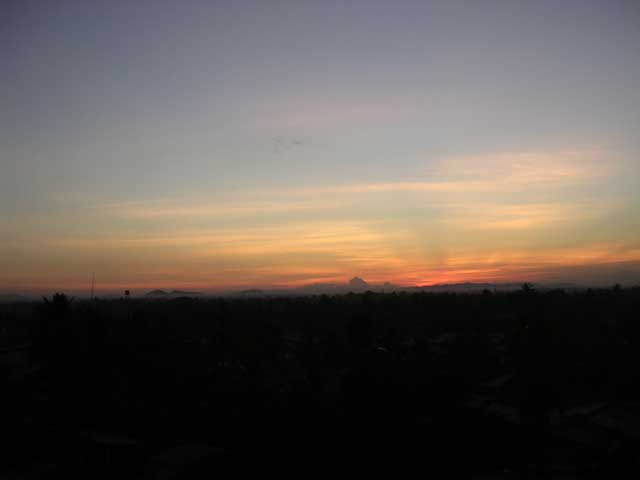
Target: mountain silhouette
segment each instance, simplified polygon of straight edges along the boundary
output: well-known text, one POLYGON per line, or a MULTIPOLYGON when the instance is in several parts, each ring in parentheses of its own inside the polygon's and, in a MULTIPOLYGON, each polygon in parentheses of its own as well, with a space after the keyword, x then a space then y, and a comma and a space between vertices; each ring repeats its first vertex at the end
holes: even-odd
POLYGON ((352 278, 349 282, 349 287, 355 290, 363 290, 369 288, 369 284, 358 276, 352 278))

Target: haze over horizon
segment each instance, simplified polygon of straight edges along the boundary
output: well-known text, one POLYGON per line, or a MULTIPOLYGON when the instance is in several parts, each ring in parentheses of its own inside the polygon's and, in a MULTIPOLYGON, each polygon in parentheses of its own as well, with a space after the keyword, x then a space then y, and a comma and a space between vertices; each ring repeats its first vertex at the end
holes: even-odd
POLYGON ((95 271, 98 291, 156 288, 194 290, 295 287, 313 283, 344 283, 357 274, 368 282, 407 285, 470 282, 570 282, 601 285, 640 283, 640 3, 631 1, 500 2, 410 1, 217 1, 58 1, 48 2, 4 1, 0 25, 2 72, 0 126, 0 292, 85 291, 95 271))

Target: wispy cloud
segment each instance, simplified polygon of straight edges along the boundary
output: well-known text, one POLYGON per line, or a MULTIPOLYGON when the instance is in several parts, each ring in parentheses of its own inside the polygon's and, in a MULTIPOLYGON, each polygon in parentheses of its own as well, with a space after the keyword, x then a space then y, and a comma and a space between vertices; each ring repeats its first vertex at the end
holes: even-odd
POLYGON ((603 152, 597 148, 585 150, 562 150, 555 152, 523 153, 504 153, 493 155, 456 157, 440 160, 437 168, 417 174, 411 179, 363 183, 352 183, 278 189, 255 189, 251 191, 229 191, 212 196, 202 195, 184 199, 162 199, 154 201, 107 204, 101 207, 116 215, 139 219, 170 217, 235 217, 259 214, 282 213, 347 208, 353 203, 364 199, 387 194, 425 194, 429 200, 439 203, 449 203, 466 199, 473 205, 479 198, 486 200, 486 196, 495 197, 502 193, 533 194, 555 192, 574 186, 583 186, 603 179, 608 172, 602 163, 603 152))
POLYGON ((142 220, 146 219, 151 220, 166 217, 180 218, 197 217, 220 218, 235 218, 261 214, 272 214, 334 209, 345 205, 338 199, 328 199, 320 201, 312 199, 289 201, 252 201, 248 202, 231 198, 216 198, 214 199, 194 199, 186 202, 182 200, 172 201, 166 200, 154 202, 139 202, 131 204, 114 204, 106 207, 111 213, 122 217, 142 220))
POLYGON ((596 147, 582 150, 561 150, 553 152, 502 153, 487 155, 454 157, 442 159, 437 167, 416 175, 420 180, 384 182, 339 185, 293 190, 291 193, 313 195, 343 193, 363 194, 370 193, 405 192, 466 193, 494 193, 504 191, 516 191, 526 188, 557 188, 599 179, 610 173, 603 163, 604 152, 596 147))
POLYGON ((608 241, 616 238, 599 232, 596 226, 617 208, 616 198, 592 194, 609 171, 601 161, 604 152, 594 149, 553 152, 504 154, 443 159, 435 168, 409 179, 396 179, 374 182, 246 191, 230 191, 187 198, 112 203, 83 208, 49 224, 47 216, 28 226, 29 237, 15 236, 0 243, 0 249, 5 252, 12 278, 0 274, 0 283, 45 281, 51 272, 71 285, 98 264, 104 284, 167 284, 219 288, 234 285, 297 285, 314 281, 334 281, 358 274, 372 281, 390 280, 404 285, 466 281, 557 278, 569 268, 640 261, 640 245, 608 241), (565 243, 579 228, 585 234, 578 245, 565 243))
POLYGON ((492 202, 480 201, 473 203, 460 203, 448 205, 447 210, 447 217, 442 221, 447 225, 464 230, 520 230, 542 228, 560 228, 591 220, 595 220, 607 214, 614 206, 612 202, 601 201, 594 205, 590 202, 576 201, 563 202, 504 204, 492 202))

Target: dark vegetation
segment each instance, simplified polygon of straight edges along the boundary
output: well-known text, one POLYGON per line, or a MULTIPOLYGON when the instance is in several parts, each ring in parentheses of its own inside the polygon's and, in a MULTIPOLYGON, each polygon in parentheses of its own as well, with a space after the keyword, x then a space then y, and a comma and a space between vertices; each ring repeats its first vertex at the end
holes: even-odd
POLYGON ((239 471, 258 459, 262 467, 304 465, 303 472, 343 461, 360 468, 419 466, 425 474, 436 471, 476 478, 574 478, 614 476, 637 469, 640 440, 640 289, 615 288, 577 292, 537 291, 527 286, 512 293, 453 294, 439 293, 371 293, 290 298, 138 300, 134 299, 81 301, 58 295, 38 303, 0 305, 0 415, 5 446, 0 473, 15 478, 51 478, 78 472, 90 478, 195 478, 197 472, 212 475, 227 466, 239 471))

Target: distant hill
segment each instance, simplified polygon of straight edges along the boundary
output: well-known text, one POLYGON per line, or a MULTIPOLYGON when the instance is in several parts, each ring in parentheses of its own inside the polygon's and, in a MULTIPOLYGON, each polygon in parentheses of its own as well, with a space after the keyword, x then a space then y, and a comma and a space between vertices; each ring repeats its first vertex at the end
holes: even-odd
MULTIPOLYGON (((524 282, 498 283, 482 283, 464 282, 466 283, 442 284, 412 287, 404 290, 416 291, 415 290, 431 292, 478 292, 483 290, 500 291, 511 291, 521 289, 524 282)), ((564 289, 583 289, 584 287, 573 283, 563 282, 558 282, 554 283, 549 283, 533 284, 534 287, 541 290, 564 289)))
POLYGON ((166 297, 170 295, 169 293, 163 290, 154 290, 149 292, 144 296, 151 297, 166 297))
POLYGON ((149 292, 144 295, 148 298, 167 298, 188 297, 192 297, 202 295, 202 293, 193 291, 173 290, 169 292, 160 289, 156 289, 149 292))
MULTIPOLYGON (((507 292, 521 289, 524 282, 496 283, 479 282, 477 283, 471 282, 414 286, 402 286, 393 284, 389 282, 379 283, 370 283, 357 276, 344 283, 314 283, 292 288, 270 289, 248 289, 240 291, 231 292, 227 295, 248 297, 265 296, 291 296, 328 295, 341 295, 351 293, 362 293, 369 291, 382 293, 401 292, 466 293, 478 293, 484 290, 499 292, 507 292)), ((549 283, 547 284, 532 284, 536 289, 543 290, 561 289, 572 290, 578 290, 586 287, 570 283, 549 283)))
POLYGON ((16 294, 0 294, 0 303, 9 303, 24 302, 28 302, 33 300, 33 298, 22 295, 16 294))
POLYGON ((260 296, 265 295, 265 291, 260 289, 248 289, 237 292, 241 295, 246 296, 260 296))
POLYGON ((174 296, 195 296, 200 295, 203 293, 201 292, 192 291, 172 290, 169 295, 174 296))
POLYGON ((412 290, 428 291, 433 292, 473 292, 485 290, 516 290, 522 288, 522 283, 483 283, 463 282, 465 283, 447 284, 442 284, 422 286, 414 287, 412 290))

